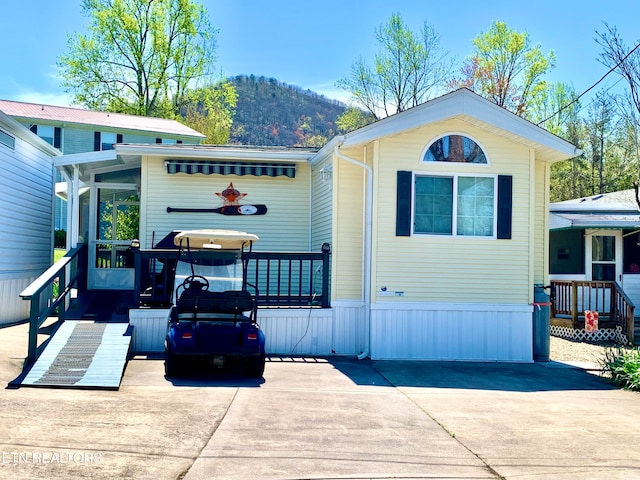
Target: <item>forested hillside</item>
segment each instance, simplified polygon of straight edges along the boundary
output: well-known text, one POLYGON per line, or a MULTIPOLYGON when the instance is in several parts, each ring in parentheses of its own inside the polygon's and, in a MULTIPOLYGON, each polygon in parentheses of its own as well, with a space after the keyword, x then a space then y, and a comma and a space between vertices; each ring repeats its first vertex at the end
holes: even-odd
POLYGON ((236 111, 231 129, 229 143, 236 144, 263 146, 300 146, 321 147, 336 134, 336 118, 345 111, 346 106, 340 102, 301 88, 284 84, 272 78, 258 77, 252 75, 234 77, 229 79, 236 89, 238 96, 236 111))

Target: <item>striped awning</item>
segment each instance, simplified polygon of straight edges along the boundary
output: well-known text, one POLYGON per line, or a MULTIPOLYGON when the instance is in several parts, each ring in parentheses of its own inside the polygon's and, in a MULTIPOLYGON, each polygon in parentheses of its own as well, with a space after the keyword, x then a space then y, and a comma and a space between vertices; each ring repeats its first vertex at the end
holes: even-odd
POLYGON ((212 175, 213 174, 246 176, 244 175, 261 176, 269 176, 271 177, 284 176, 291 178, 295 178, 296 167, 294 163, 261 163, 223 162, 180 160, 166 160, 165 164, 168 174, 175 174, 179 173, 212 175))

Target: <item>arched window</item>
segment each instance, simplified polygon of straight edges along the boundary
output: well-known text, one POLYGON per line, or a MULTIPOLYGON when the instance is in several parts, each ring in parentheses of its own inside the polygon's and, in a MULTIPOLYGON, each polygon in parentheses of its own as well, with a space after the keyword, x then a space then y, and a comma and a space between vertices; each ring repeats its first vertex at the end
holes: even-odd
POLYGON ((487 164, 487 158, 481 147, 473 140, 465 136, 453 134, 441 137, 433 142, 426 150, 423 159, 426 162, 453 162, 482 164, 487 164))

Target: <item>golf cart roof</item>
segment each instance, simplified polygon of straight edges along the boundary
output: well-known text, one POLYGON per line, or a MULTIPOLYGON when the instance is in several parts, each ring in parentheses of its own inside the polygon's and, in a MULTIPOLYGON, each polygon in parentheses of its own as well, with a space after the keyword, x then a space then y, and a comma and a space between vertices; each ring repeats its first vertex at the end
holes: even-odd
POLYGON ((192 249, 210 249, 233 250, 240 250, 259 239, 257 235, 239 231, 229 230, 219 230, 214 229, 210 230, 193 230, 180 232, 174 238, 174 244, 177 246, 188 247, 192 249))

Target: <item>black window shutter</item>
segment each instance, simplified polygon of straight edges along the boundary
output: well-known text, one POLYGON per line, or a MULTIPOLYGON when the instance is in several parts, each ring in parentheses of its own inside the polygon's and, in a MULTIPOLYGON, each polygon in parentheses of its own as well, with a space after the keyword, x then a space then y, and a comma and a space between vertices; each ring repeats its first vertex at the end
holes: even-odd
POLYGON ((498 179, 497 232, 497 239, 512 239, 512 176, 504 175, 499 175, 498 179))
POLYGON ((61 147, 61 127, 55 127, 54 130, 54 142, 53 146, 56 148, 60 149, 61 147))
POLYGON ((411 236, 411 210, 412 178, 413 176, 411 171, 397 171, 397 197, 396 220, 396 236, 411 236))
POLYGON ((100 151, 101 149, 101 135, 99 131, 95 131, 97 132, 94 132, 94 151, 100 151))
POLYGON ((156 138, 155 143, 157 144, 161 144, 162 142, 162 138, 156 138))
POLYGON ((116 137, 116 143, 120 144, 123 143, 123 135, 121 134, 117 134, 116 137))
POLYGON ((37 124, 36 126, 35 124, 30 126, 30 131, 35 134, 37 135, 37 124))

